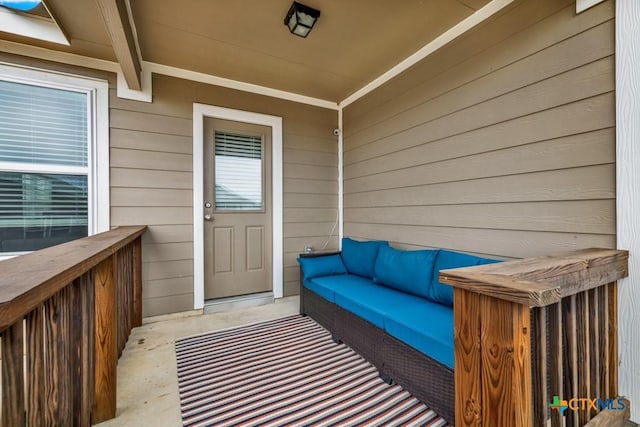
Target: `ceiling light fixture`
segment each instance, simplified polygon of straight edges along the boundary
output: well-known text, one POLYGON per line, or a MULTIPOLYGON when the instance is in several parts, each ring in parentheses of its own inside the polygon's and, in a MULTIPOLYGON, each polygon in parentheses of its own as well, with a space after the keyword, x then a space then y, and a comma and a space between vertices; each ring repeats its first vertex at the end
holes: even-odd
POLYGON ((284 23, 289 29, 291 33, 301 37, 306 38, 315 24, 320 15, 320 11, 294 1, 287 14, 284 23))

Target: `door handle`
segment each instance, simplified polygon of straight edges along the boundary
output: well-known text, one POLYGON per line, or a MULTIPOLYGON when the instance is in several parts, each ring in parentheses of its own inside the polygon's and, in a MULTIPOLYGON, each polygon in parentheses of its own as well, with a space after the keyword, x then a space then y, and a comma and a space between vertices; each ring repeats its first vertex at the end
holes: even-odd
POLYGON ((205 214, 204 216, 204 220, 207 221, 211 221, 213 220, 213 216, 210 214, 205 214))

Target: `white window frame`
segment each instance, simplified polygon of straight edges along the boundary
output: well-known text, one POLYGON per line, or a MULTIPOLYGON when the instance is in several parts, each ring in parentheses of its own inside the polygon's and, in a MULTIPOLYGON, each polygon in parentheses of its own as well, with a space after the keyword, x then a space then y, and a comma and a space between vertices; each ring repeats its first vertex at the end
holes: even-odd
MULTIPOLYGON (((86 174, 88 189, 88 234, 91 235, 110 230, 109 167, 109 120, 108 101, 109 91, 108 82, 103 80, 19 66, 0 62, 0 80, 83 93, 87 95, 88 143, 87 150, 88 158, 87 167, 63 166, 59 165, 0 162, 0 171, 8 171, 42 173, 86 174)), ((12 253, 0 253, 0 260, 20 255, 27 252, 14 252, 12 253)))

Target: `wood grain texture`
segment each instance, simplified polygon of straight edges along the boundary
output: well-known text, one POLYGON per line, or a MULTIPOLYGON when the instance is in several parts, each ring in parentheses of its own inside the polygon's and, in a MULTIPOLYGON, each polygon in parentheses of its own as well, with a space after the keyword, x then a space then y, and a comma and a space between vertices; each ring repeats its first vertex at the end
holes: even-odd
POLYGON ((31 426, 44 425, 45 421, 45 368, 45 359, 44 324, 44 306, 42 305, 35 309, 26 317, 25 322, 27 338, 26 354, 27 358, 26 394, 27 398, 27 425, 31 426))
POLYGON ((132 302, 133 306, 133 313, 132 326, 137 327, 142 325, 142 295, 143 291, 142 284, 142 238, 140 237, 133 242, 133 298, 132 302))
POLYGON ((531 369, 530 336, 530 319, 529 308, 518 304, 482 295, 480 299, 481 325, 482 391, 482 425, 509 426, 529 426, 532 420, 531 369))
MULTIPOLYGON (((602 343, 602 332, 600 328, 600 312, 599 308, 602 304, 601 293, 605 290, 602 288, 597 288, 588 292, 588 298, 589 310, 588 314, 589 322, 589 328, 588 332, 589 340, 589 352, 590 358, 589 379, 592 395, 597 396, 601 395, 600 371, 601 367, 600 350, 602 343)), ((595 416, 596 412, 593 408, 590 412, 591 417, 595 416)))
POLYGON ((80 410, 81 414, 80 425, 91 425, 92 416, 95 392, 95 312, 95 275, 93 270, 84 275, 79 279, 81 288, 81 330, 82 330, 80 343, 81 351, 81 378, 80 387, 78 391, 81 396, 80 410))
MULTIPOLYGON (((563 396, 564 388, 563 342, 565 326, 563 322, 562 311, 562 304, 559 302, 548 307, 549 319, 549 370, 550 372, 549 397, 556 396, 563 396)), ((562 417, 559 410, 550 410, 550 419, 552 427, 558 427, 562 426, 562 417)))
POLYGON ((548 324, 547 307, 543 307, 533 309, 531 314, 532 352, 532 395, 533 401, 532 405, 533 426, 545 427, 549 416, 549 406, 550 397, 548 391, 549 356, 548 347, 548 324))
POLYGON ((69 330, 69 342, 74 344, 69 346, 68 360, 70 375, 70 402, 72 418, 72 424, 78 426, 90 424, 89 413, 84 413, 82 392, 83 374, 83 353, 84 349, 82 343, 83 321, 82 287, 88 284, 79 277, 67 287, 69 294, 70 307, 69 330))
MULTIPOLYGON (((563 335, 563 353, 562 357, 564 366, 564 388, 562 396, 569 398, 578 397, 578 386, 579 378, 578 374, 580 362, 578 358, 577 324, 576 301, 576 295, 563 299, 561 303, 562 307, 563 325, 566 328, 563 335)), ((577 412, 572 410, 567 410, 565 413, 566 425, 569 427, 579 427, 579 420, 577 412)))
POLYGON ((57 292, 124 246, 143 234, 146 226, 119 227, 114 230, 31 253, 18 257, 3 261, 3 273, 0 277, 0 330, 14 323, 57 292))
POLYGON ((68 316, 69 310, 67 293, 64 288, 44 303, 45 315, 44 323, 45 345, 45 425, 63 425, 71 422, 70 373, 68 362, 68 349, 70 341, 68 316))
POLYGON ((9 427, 22 427, 25 423, 25 407, 23 374, 24 376, 23 363, 23 345, 24 341, 23 332, 23 322, 22 319, 2 332, 2 358, 1 362, 2 368, 2 391, 1 414, 2 425, 9 427))
MULTIPOLYGON (((592 392, 591 377, 590 372, 592 363, 590 349, 591 336, 589 331, 591 320, 589 314, 590 313, 588 296, 587 292, 582 292, 575 295, 576 323, 576 330, 571 332, 576 334, 577 348, 577 358, 578 362, 577 367, 578 380, 577 385, 577 396, 596 396, 592 392)), ((578 425, 585 425, 591 418, 590 408, 581 408, 577 411, 578 425)))
POLYGON ((481 310, 479 294, 460 289, 454 289, 454 325, 455 367, 454 372, 456 397, 455 406, 457 424, 461 426, 482 426, 482 394, 483 386, 481 364, 481 310))
POLYGON ((113 268, 113 259, 109 257, 100 263, 95 270, 95 381, 94 385, 95 393, 95 401, 93 411, 93 422, 98 423, 115 417, 116 411, 116 400, 117 378, 116 368, 118 348, 117 350, 116 286, 113 268))
POLYGON ((440 278, 442 282, 458 288, 462 288, 500 299, 512 301, 532 307, 540 307, 555 303, 566 297, 604 285, 627 275, 628 251, 601 249, 585 249, 554 255, 517 260, 483 266, 441 271, 440 278))
POLYGON ((607 396, 618 396, 619 377, 618 372, 619 361, 618 352, 618 325, 619 321, 618 304, 618 286, 617 282, 612 282, 605 288, 608 295, 608 333, 609 337, 608 350, 608 367, 609 375, 608 392, 607 396))

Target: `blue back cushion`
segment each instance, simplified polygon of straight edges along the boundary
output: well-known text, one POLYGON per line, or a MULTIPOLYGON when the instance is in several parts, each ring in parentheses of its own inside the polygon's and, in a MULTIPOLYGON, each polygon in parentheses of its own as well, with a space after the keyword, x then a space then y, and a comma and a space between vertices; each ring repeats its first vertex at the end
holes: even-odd
POLYGON ((306 280, 317 277, 346 274, 348 273, 343 263, 340 255, 337 254, 333 255, 304 258, 300 256, 297 260, 302 268, 305 281, 306 280))
POLYGON ((396 289, 403 292, 427 298, 433 273, 434 261, 436 257, 437 250, 422 250, 408 251, 395 249, 387 246, 380 248, 375 266, 375 271, 374 282, 396 289))
POLYGON ((453 307, 453 287, 439 282, 439 274, 440 270, 452 269, 500 262, 499 260, 488 259, 466 254, 440 249, 436 258, 433 273, 433 278, 431 287, 427 297, 431 301, 453 307))
POLYGON ((377 258, 379 249, 382 247, 388 246, 388 242, 384 241, 356 241, 349 238, 343 238, 342 243, 342 259, 346 268, 349 273, 369 278, 374 278, 374 273, 375 263, 377 258))

